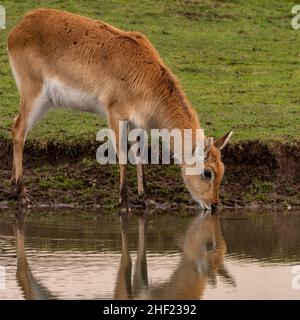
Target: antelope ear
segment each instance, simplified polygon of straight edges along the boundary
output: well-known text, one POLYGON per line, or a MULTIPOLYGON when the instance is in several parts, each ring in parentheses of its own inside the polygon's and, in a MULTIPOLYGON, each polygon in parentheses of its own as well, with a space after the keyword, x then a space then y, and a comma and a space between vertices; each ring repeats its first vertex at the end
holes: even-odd
POLYGON ((233 134, 233 131, 232 130, 228 132, 228 133, 221 137, 217 139, 214 143, 215 147, 216 147, 220 150, 222 150, 227 144, 231 138, 233 134))
POLYGON ((211 148, 214 143, 214 139, 213 137, 209 137, 205 139, 204 144, 204 148, 205 152, 206 152, 211 148))

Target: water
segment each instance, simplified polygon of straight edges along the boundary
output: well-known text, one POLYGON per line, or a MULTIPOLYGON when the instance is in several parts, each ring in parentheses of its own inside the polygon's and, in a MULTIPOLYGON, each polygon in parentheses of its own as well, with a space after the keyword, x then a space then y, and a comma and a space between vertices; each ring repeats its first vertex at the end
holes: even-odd
POLYGON ((59 211, 33 211, 23 219, 15 220, 13 212, 0 211, 0 265, 5 267, 5 288, 0 288, 0 299, 300 299, 300 294, 300 248, 300 212, 283 213, 277 212, 250 213, 244 212, 222 212, 217 215, 192 214, 187 212, 158 214, 142 213, 121 218, 116 212, 103 213, 63 210, 59 211))

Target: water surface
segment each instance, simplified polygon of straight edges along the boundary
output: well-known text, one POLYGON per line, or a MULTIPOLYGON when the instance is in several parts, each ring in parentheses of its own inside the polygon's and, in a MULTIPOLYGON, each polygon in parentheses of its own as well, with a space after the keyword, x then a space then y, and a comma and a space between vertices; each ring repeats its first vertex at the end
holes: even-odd
POLYGON ((300 212, 283 213, 279 212, 222 212, 213 215, 187 212, 157 213, 142 213, 120 217, 117 212, 89 212, 70 210, 58 211, 34 211, 16 220, 14 212, 0 211, 0 266, 4 266, 6 271, 6 289, 0 289, 0 299, 300 299, 300 289, 293 288, 293 266, 300 265, 300 212))

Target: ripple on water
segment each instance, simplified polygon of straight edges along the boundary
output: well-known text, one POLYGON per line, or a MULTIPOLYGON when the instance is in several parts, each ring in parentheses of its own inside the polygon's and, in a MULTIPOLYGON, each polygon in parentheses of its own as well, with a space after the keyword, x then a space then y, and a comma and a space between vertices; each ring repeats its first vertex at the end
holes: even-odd
POLYGON ((297 292, 291 290, 291 266, 300 264, 300 214, 286 215, 275 214, 249 215, 244 214, 228 220, 224 214, 221 220, 216 216, 208 216, 202 219, 189 216, 163 215, 151 215, 149 223, 150 227, 143 234, 143 220, 135 215, 130 217, 127 229, 109 216, 98 216, 96 224, 94 218, 76 219, 70 215, 59 221, 60 211, 52 214, 43 213, 43 222, 40 215, 31 214, 26 221, 25 238, 16 238, 16 227, 0 217, 0 264, 6 267, 6 290, 0 290, 0 299, 19 299, 28 298, 26 291, 30 285, 40 290, 40 297, 65 299, 107 299, 120 296, 127 297, 120 284, 124 281, 130 285, 135 298, 148 297, 155 293, 157 299, 163 291, 166 297, 183 297, 184 285, 188 284, 190 292, 197 292, 195 298, 211 299, 215 298, 230 299, 253 297, 262 298, 298 298, 297 292), (20 272, 17 278, 17 266, 20 272), (174 288, 169 293, 167 288, 174 288), (28 272, 32 275, 27 279, 28 272), (179 287, 182 292, 176 292, 179 287), (150 286, 146 289, 145 283, 150 286))

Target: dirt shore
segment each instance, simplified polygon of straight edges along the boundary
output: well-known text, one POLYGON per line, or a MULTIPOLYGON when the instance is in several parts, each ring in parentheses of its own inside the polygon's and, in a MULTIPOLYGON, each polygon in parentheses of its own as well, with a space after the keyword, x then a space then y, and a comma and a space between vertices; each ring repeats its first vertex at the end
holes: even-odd
MULTIPOLYGON (((99 165, 96 161, 95 156, 98 145, 94 143, 88 144, 66 145, 51 143, 44 145, 38 145, 28 142, 25 151, 25 171, 24 182, 37 204, 42 206, 113 207, 118 205, 119 174, 117 165, 99 165)), ((252 207, 271 206, 291 208, 300 206, 300 142, 288 143, 273 142, 268 144, 257 141, 247 141, 231 144, 226 148, 223 158, 226 168, 225 176, 222 185, 221 192, 222 206, 235 207, 243 206, 252 207)), ((167 207, 179 208, 194 205, 182 181, 179 167, 174 165, 147 165, 145 168, 147 185, 151 194, 151 198, 167 207)), ((12 154, 12 146, 10 141, 0 141, 0 206, 12 206, 16 203, 12 196, 10 181, 12 154)), ((134 166, 129 166, 129 197, 131 205, 140 206, 137 196, 136 174, 134 166)))

